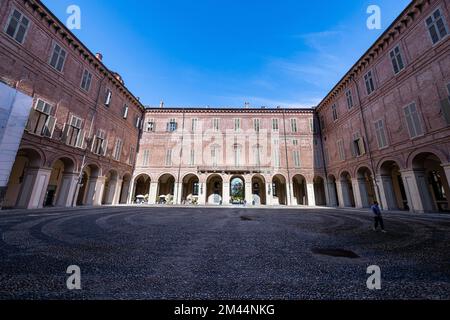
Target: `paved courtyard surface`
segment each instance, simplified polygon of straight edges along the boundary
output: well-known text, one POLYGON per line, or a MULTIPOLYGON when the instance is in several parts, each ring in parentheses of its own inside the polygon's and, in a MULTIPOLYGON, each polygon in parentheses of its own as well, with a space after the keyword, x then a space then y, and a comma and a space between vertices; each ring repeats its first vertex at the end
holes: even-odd
POLYGON ((55 209, 41 211, 0 211, 0 299, 298 299, 450 299, 450 216, 441 215, 384 214, 389 233, 372 232, 371 227, 372 215, 365 212, 322 209, 303 209, 185 208, 105 207, 101 208, 55 209), (366 268, 371 265, 379 265, 382 273, 382 290, 368 291, 366 268), (81 269, 81 291, 68 291, 66 285, 68 265, 78 265, 81 269))

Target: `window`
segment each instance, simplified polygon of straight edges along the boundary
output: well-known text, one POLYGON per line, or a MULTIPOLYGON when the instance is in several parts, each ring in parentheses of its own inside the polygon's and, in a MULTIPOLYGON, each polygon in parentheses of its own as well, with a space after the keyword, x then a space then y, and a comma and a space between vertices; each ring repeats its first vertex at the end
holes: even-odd
POLYGON ((442 39, 447 36, 448 32, 447 26, 443 16, 440 10, 441 9, 437 9, 433 14, 426 19, 426 24, 433 43, 434 44, 438 43, 442 39))
POLYGON ((199 194, 200 186, 198 182, 194 182, 192 186, 192 191, 193 189, 192 194, 194 196, 198 196, 199 194))
POLYGON ((296 133, 298 132, 297 124, 297 120, 295 119, 291 119, 291 132, 296 133))
POLYGON ((137 115, 135 117, 135 126, 136 128, 140 128, 141 126, 141 117, 137 115))
POLYGON ((131 146, 130 145, 130 150, 129 154, 128 163, 130 165, 134 165, 135 159, 135 148, 131 146))
POLYGON ((274 167, 280 167, 281 162, 280 161, 280 155, 279 148, 275 147, 273 150, 273 157, 274 163, 274 167))
POLYGON ((442 100, 441 103, 442 114, 448 126, 449 124, 450 126, 450 82, 448 85, 447 83, 448 97, 442 100))
POLYGON ((254 128, 255 132, 260 132, 260 119, 254 119, 254 128))
POLYGON ((66 52, 61 46, 56 43, 55 43, 53 48, 53 52, 50 61, 50 65, 57 70, 57 71, 62 72, 64 65, 66 57, 66 52))
POLYGON ((84 132, 80 129, 82 129, 83 120, 80 118, 73 115, 69 118, 69 123, 65 125, 63 132, 63 140, 67 145, 75 147, 82 148, 84 143, 84 132))
POLYGON ((218 165, 219 149, 217 146, 212 146, 211 151, 211 157, 213 167, 218 165))
POLYGON ((319 144, 317 139, 314 139, 313 142, 315 147, 314 148, 314 166, 317 168, 321 168, 322 166, 322 155, 320 149, 319 144))
POLYGON ((335 104, 331 106, 332 110, 332 117, 334 122, 336 122, 338 120, 337 105, 335 104))
POLYGON ((242 147, 239 145, 234 145, 234 164, 237 168, 238 167, 241 165, 242 147))
POLYGON ((310 118, 309 121, 310 132, 313 133, 317 133, 316 119, 314 118, 310 118))
POLYGON ((261 164, 261 146, 259 145, 257 145, 253 147, 254 159, 254 163, 256 166, 260 166, 261 164))
POLYGON ((399 46, 397 46, 392 50, 390 51, 390 55, 393 68, 395 74, 397 74, 405 68, 401 52, 399 46))
POLYGON ((51 115, 53 108, 50 104, 40 99, 38 99, 33 110, 31 111, 26 128, 26 130, 30 133, 51 138, 52 137, 56 122, 56 118, 51 115))
POLYGON ((272 119, 272 127, 273 131, 279 131, 279 123, 278 119, 272 119))
POLYGON ((378 120, 380 121, 375 122, 375 128, 378 145, 380 149, 385 148, 387 145, 387 141, 385 129, 383 120, 378 120))
POLYGON ((323 116, 321 115, 319 118, 321 129, 324 129, 325 127, 325 120, 323 116))
POLYGON ((195 166, 196 162, 195 161, 195 150, 192 148, 190 151, 189 165, 191 166, 195 166))
POLYGON ((347 105, 348 109, 354 108, 352 107, 354 106, 352 92, 351 90, 347 90, 346 93, 347 105))
POLYGON ((108 143, 106 138, 106 134, 104 130, 99 129, 96 134, 94 138, 92 146, 92 150, 91 150, 94 154, 101 155, 106 156, 107 146, 108 143))
POLYGON ((116 141, 113 154, 113 159, 117 161, 120 161, 122 151, 123 143, 122 139, 117 138, 116 141))
POLYGON ((165 165, 167 166, 171 166, 172 164, 172 151, 173 150, 169 149, 167 150, 166 151, 165 165))
POLYGON ((298 146, 298 140, 297 139, 293 139, 292 141, 294 146, 298 146))
POLYGON ((234 131, 236 132, 240 132, 241 128, 241 119, 237 118, 235 119, 234 120, 234 131))
POLYGON ((324 152, 324 156, 325 164, 329 164, 330 163, 330 159, 328 149, 325 145, 323 151, 324 152))
POLYGON ((17 10, 14 9, 10 17, 5 30, 6 34, 7 34, 19 43, 22 44, 24 41, 27 31, 29 27, 30 23, 29 19, 17 10))
POLYGON ((199 119, 195 118, 193 120, 192 118, 191 130, 192 132, 196 132, 197 130, 198 124, 198 120, 199 119))
POLYGON ((338 140, 337 142, 339 158, 341 161, 345 161, 345 152, 343 140, 338 140))
POLYGON ((218 118, 214 118, 213 121, 213 130, 215 131, 219 131, 219 120, 218 118))
POLYGON ((81 87, 84 90, 88 92, 89 91, 92 79, 92 75, 88 70, 84 70, 82 78, 81 87))
POLYGON ((297 168, 301 167, 300 166, 300 151, 296 150, 294 151, 293 152, 294 166, 297 168))
POLYGON ((418 113, 417 108, 415 103, 411 103, 411 104, 407 106, 404 108, 404 112, 408 129, 410 137, 413 138, 420 136, 424 133, 423 132, 418 113))
POLYGON ((129 111, 129 106, 125 104, 123 108, 123 119, 127 119, 129 111))
POLYGON ((147 126, 146 131, 149 132, 155 132, 156 128, 156 125, 154 120, 153 119, 147 122, 147 126))
POLYGON ((142 160, 142 166, 148 166, 149 164, 150 150, 144 150, 142 160))
POLYGON ((170 120, 167 124, 167 131, 169 132, 173 132, 177 130, 177 123, 175 119, 170 119, 170 120))
POLYGON ((366 89, 367 94, 370 95, 375 89, 375 88, 372 71, 369 71, 364 77, 365 81, 366 89))
POLYGON ((112 98, 112 94, 111 90, 107 89, 105 93, 105 99, 104 104, 108 107, 110 106, 112 98))
POLYGON ((353 133, 353 139, 351 149, 354 157, 358 157, 363 155, 367 152, 365 152, 365 147, 363 138, 361 137, 359 133, 355 133, 354 135, 353 133))

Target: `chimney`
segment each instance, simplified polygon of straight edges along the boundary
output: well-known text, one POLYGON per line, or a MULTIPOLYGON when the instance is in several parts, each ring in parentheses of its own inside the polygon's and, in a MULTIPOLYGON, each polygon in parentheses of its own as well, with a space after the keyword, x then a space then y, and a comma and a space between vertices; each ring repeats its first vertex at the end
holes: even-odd
POLYGON ((164 102, 162 99, 160 103, 160 108, 163 109, 164 107, 164 102))
POLYGON ((101 53, 96 53, 95 57, 100 61, 102 62, 103 56, 101 53))

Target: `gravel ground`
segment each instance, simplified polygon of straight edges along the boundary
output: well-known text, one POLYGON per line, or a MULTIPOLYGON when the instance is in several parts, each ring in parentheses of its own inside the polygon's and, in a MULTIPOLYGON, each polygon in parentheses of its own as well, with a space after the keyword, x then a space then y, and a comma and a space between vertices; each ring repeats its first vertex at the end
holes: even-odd
POLYGON ((369 212, 331 209, 297 209, 193 208, 108 207, 94 208, 54 209, 31 211, 0 211, 0 299, 256 299, 450 299, 450 215, 415 215, 407 213, 384 213, 388 234, 371 231, 372 216, 369 212), (81 290, 69 291, 66 286, 66 268, 72 264, 81 267, 81 290), (369 276, 366 272, 369 265, 379 265, 382 273, 382 290, 367 290, 366 281, 369 276))

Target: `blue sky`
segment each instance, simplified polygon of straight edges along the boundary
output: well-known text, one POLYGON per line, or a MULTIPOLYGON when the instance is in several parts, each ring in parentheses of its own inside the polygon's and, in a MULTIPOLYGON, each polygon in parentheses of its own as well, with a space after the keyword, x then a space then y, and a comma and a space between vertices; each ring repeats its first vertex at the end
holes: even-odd
POLYGON ((125 1, 61 0, 43 0, 44 4, 52 10, 64 23, 67 19, 66 8, 73 3, 81 8, 82 18, 81 30, 73 30, 74 34, 93 52, 102 52, 106 66, 122 75, 128 88, 146 105, 157 106, 162 98, 168 106, 207 106, 216 107, 227 106, 242 107, 247 100, 253 107, 265 106, 270 107, 308 107, 316 105, 408 4, 410 0, 342 0, 338 1, 264 0, 131 0, 125 1), (366 26, 367 15, 366 10, 369 5, 379 5, 382 13, 382 30, 368 30, 366 26))

